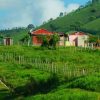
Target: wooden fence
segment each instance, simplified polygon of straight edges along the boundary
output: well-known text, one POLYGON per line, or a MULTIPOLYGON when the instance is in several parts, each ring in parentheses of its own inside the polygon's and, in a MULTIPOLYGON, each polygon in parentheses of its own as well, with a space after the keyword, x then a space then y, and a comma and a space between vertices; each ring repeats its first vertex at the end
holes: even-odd
POLYGON ((65 75, 67 77, 77 77, 85 75, 92 73, 96 71, 100 71, 98 70, 85 69, 85 67, 77 67, 74 65, 73 64, 73 68, 69 68, 71 67, 67 64, 69 63, 62 63, 62 65, 56 64, 48 59, 42 60, 41 58, 37 58, 27 57, 23 55, 21 55, 14 53, 0 53, 0 61, 3 62, 18 64, 21 64, 29 66, 32 65, 33 68, 38 69, 40 70, 49 72, 54 73, 65 75))

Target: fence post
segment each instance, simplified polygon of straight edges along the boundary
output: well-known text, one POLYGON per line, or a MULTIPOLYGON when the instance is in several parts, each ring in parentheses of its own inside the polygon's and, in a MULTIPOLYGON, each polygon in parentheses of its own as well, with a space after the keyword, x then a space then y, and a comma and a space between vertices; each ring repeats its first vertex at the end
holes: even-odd
POLYGON ((20 59, 21 61, 20 56, 20 54, 18 59, 19 61, 18 61, 20 65, 20 61, 20 59))
POLYGON ((53 61, 51 67, 51 72, 53 72, 53 65, 54 67, 53 63, 53 61))

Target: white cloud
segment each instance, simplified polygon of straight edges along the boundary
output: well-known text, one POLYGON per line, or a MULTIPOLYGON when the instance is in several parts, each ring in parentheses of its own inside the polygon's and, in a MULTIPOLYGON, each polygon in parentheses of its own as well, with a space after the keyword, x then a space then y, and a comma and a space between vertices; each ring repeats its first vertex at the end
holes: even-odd
POLYGON ((66 12, 69 13, 74 10, 78 9, 80 5, 78 4, 69 4, 67 7, 66 12))
POLYGON ((60 15, 59 14, 60 12, 64 12, 66 11, 68 13, 72 11, 73 10, 77 9, 79 6, 79 4, 69 4, 66 8, 64 5, 64 1, 62 0, 0 0, 0 10, 1 10, 5 11, 1 14, 0 13, 0 18, 2 14, 2 16, 5 16, 0 19, 0 27, 11 27, 22 26, 26 26, 31 23, 36 24, 34 25, 39 25, 43 23, 43 21, 45 21, 51 18, 55 18, 60 15), (10 12, 6 14, 5 12, 10 12))
POLYGON ((16 5, 18 5, 18 1, 16 0, 0 0, 0 9, 4 8, 13 7, 16 5))

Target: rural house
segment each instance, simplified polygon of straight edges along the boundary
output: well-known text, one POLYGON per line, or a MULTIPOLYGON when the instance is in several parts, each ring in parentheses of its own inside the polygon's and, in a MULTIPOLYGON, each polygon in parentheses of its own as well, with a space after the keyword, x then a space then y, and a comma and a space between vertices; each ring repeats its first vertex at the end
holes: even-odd
POLYGON ((83 32, 75 32, 71 34, 68 34, 68 41, 70 42, 71 46, 76 46, 87 47, 88 45, 87 41, 88 41, 89 36, 87 35, 83 32))
POLYGON ((68 34, 60 33, 59 34, 60 38, 59 42, 59 46, 76 46, 87 47, 88 45, 87 41, 88 41, 89 36, 87 35, 83 32, 74 32, 69 34, 67 33, 68 34))
MULTIPOLYGON (((42 39, 40 37, 44 35, 49 36, 54 34, 54 33, 49 31, 45 29, 37 29, 39 30, 31 31, 30 34, 32 38, 32 44, 35 45, 41 45, 42 43, 42 39)), ((67 35, 63 33, 56 33, 59 35, 60 39, 58 45, 61 46, 65 46, 65 41, 68 40, 67 37, 67 35)))
POLYGON ((42 39, 40 37, 44 35, 47 36, 49 36, 53 34, 54 33, 47 31, 49 30, 43 29, 40 29, 33 31, 29 34, 32 36, 32 44, 35 45, 41 45, 42 43, 42 39))

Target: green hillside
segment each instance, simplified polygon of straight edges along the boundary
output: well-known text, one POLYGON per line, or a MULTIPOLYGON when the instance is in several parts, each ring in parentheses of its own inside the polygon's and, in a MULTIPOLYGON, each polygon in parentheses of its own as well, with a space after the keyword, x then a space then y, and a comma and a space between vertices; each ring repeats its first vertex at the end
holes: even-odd
POLYGON ((83 28, 91 30, 93 29, 94 30, 100 32, 100 18, 99 18, 95 20, 90 22, 83 26, 83 28))
POLYGON ((75 11, 71 13, 69 13, 69 14, 62 17, 58 17, 57 19, 53 20, 50 21, 45 24, 40 26, 39 29, 40 27, 44 28, 54 31, 61 32, 65 32, 71 30, 80 30, 84 31, 85 30, 81 27, 85 25, 86 25, 86 29, 89 29, 87 28, 94 30, 99 29, 100 31, 99 25, 100 27, 100 23, 99 22, 92 27, 94 23, 88 24, 89 23, 96 20, 98 18, 100 18, 100 3, 95 3, 87 5, 85 7, 81 7, 75 11))

